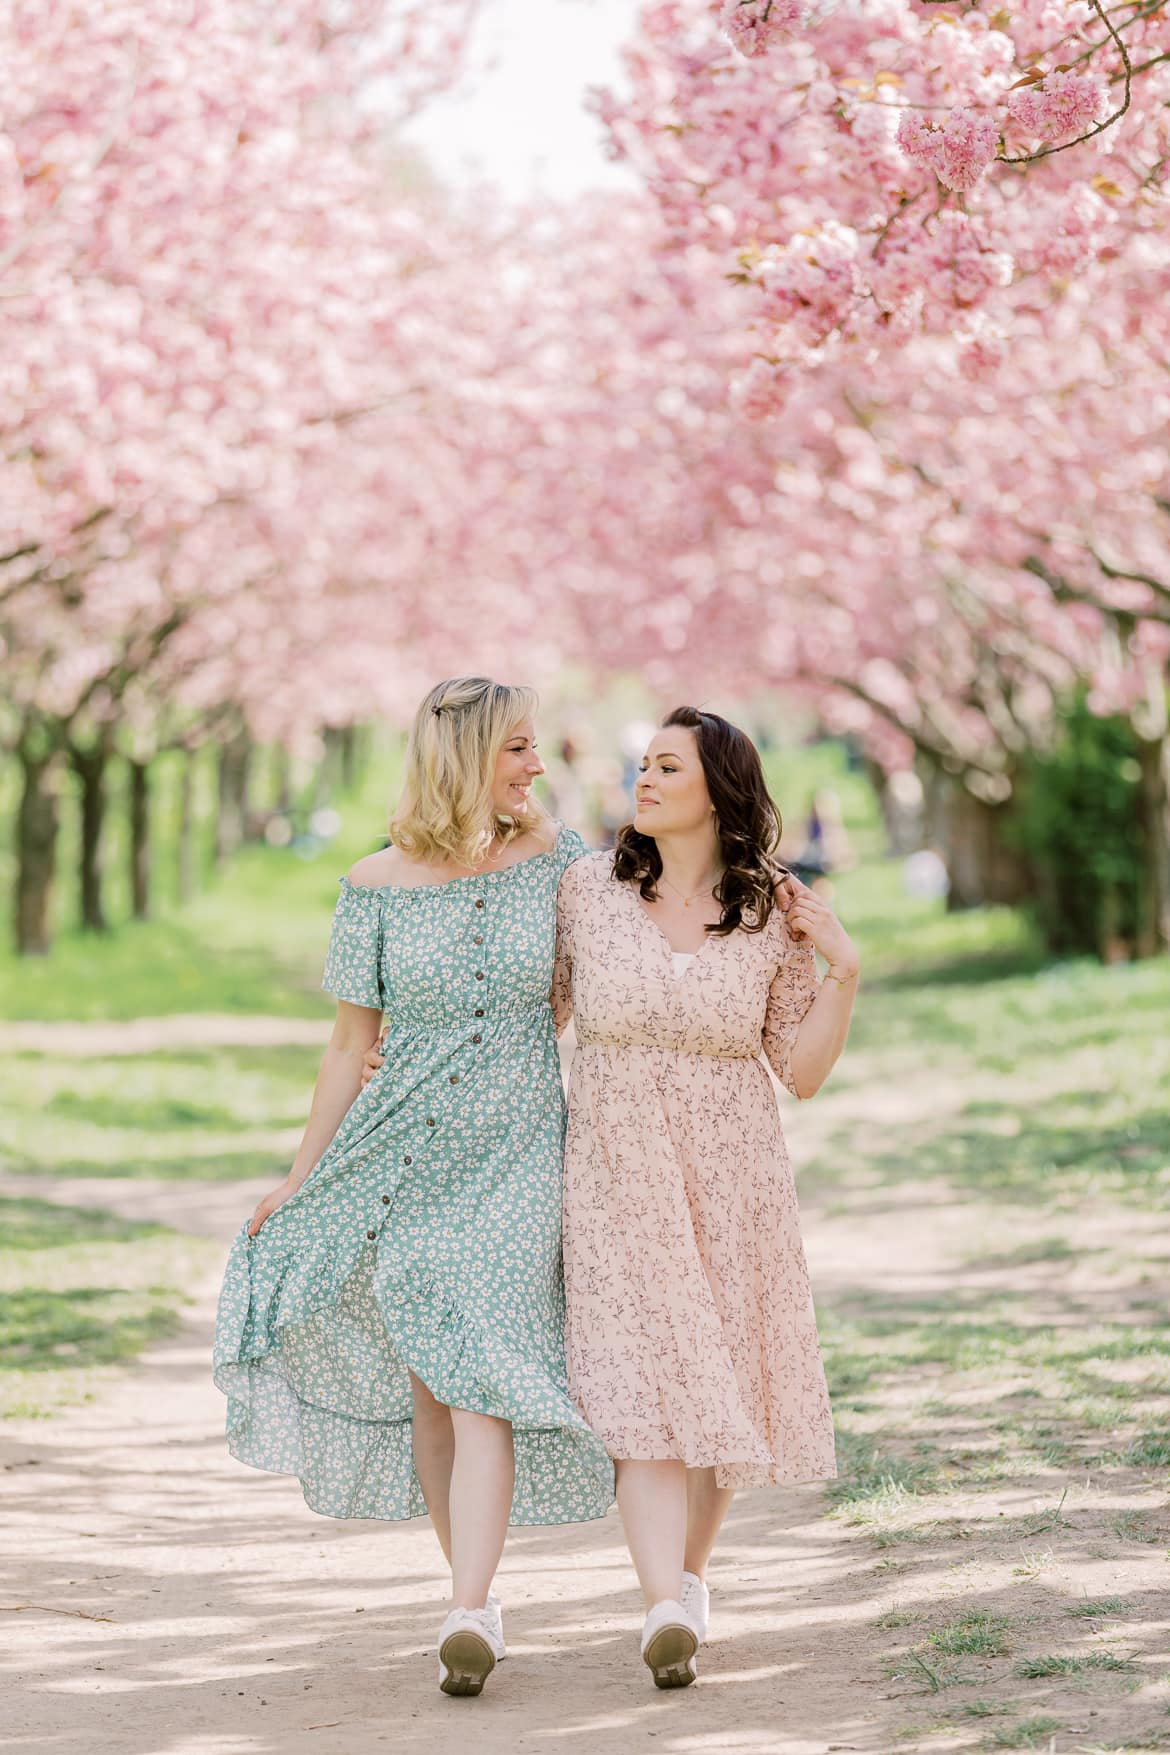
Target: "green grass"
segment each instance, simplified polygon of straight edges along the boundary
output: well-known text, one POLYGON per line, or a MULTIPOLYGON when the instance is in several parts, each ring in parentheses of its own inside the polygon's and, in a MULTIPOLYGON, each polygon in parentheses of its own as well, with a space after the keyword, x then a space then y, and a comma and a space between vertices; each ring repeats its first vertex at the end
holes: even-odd
MULTIPOLYGON (((219 1180, 271 1174, 288 1158, 303 1125, 320 1055, 316 1047, 168 1050, 162 1044, 155 1054, 143 1057, 91 1055, 16 1056, 0 1061, 0 1160, 9 1171, 90 1176, 198 1177, 219 1180)), ((322 1020, 321 1043, 327 1038, 327 1022, 322 1020)))
POLYGON ((929 1457, 884 1450, 868 1438, 841 1425, 837 1438, 838 1478, 827 1485, 825 1492, 829 1503, 847 1512, 853 1522, 877 1522, 918 1495, 931 1492, 937 1486, 937 1473, 929 1457))
POLYGON ((1111 1618, 1121 1616, 1131 1612, 1130 1605, 1122 1597, 1108 1597, 1097 1599, 1086 1599, 1066 1608, 1065 1613, 1073 1618, 1094 1619, 1111 1618))
POLYGON ((967 1674, 959 1668, 940 1665, 931 1653, 929 1657, 916 1649, 911 1649, 898 1659, 886 1665, 885 1672, 891 1680, 906 1680, 916 1685, 916 1691, 922 1694, 936 1695, 953 1686, 960 1686, 968 1680, 967 1674))
POLYGON ((1129 1511, 1116 1514, 1109 1522, 1114 1534, 1121 1540, 1147 1545, 1157 1545, 1165 1539, 1165 1532, 1152 1522, 1148 1513, 1141 1511, 1129 1511))
POLYGON ((1051 1655, 1022 1659, 1014 1667, 1013 1674, 1022 1679, 1044 1679, 1053 1677, 1078 1676, 1096 1672, 1133 1673, 1138 1667, 1131 1658, 1124 1658, 1110 1652, 1095 1651, 1084 1655, 1051 1655))
POLYGON ((1125 1451, 1124 1460, 1128 1463, 1141 1467, 1164 1467, 1170 1464, 1170 1430, 1164 1426, 1141 1433, 1125 1451))
POLYGON ((873 1624, 879 1630, 895 1630, 907 1625, 912 1625, 922 1618, 921 1612, 916 1611, 892 1609, 885 1611, 876 1618, 873 1624))
MULTIPOLYGON (((885 1185, 941 1178, 985 1196, 1036 1204, 1100 1193, 1150 1204, 1162 1200, 1170 1174, 1170 1048, 1161 1022, 1170 1012, 1170 959, 1105 968, 1088 961, 1042 963, 1019 915, 999 908, 949 916, 938 905, 905 898, 896 862, 871 861, 839 878, 835 902, 863 949, 862 996, 851 1034, 849 1054, 832 1076, 836 1088, 870 1081, 879 1067, 887 1080, 920 1089, 926 1071, 937 1101, 884 1140, 859 1123, 833 1134, 807 1166, 808 1175, 827 1185, 848 1178, 859 1155, 871 1181, 885 1185)), ((1059 1260, 1060 1238, 1049 1235, 1040 1260, 1059 1260)))
POLYGON ((930 1634, 928 1642, 935 1651, 945 1656, 997 1656, 1006 1654, 1010 1648, 1010 1617, 989 1611, 969 1610, 930 1634))
MULTIPOLYGON (((188 906, 179 908, 164 881, 156 918, 144 923, 121 919, 109 935, 84 934, 72 927, 69 838, 62 847, 55 945, 48 959, 17 959, 6 938, 0 946, 0 988, 5 994, 4 1015, 12 1019, 120 1020, 192 1012, 245 1012, 291 1017, 326 1017, 330 1009, 318 986, 338 879, 359 856, 383 844, 388 802, 396 791, 401 758, 397 743, 388 741, 370 764, 355 795, 337 801, 342 824, 336 840, 305 857, 291 850, 250 844, 188 906)), ((0 857, 0 882, 11 882, 11 859, 0 857)), ((167 869, 166 845, 157 854, 161 872, 167 869)), ((11 808, 12 772, 4 789, 11 808)), ((165 843, 165 824, 157 837, 165 843)))
POLYGON ((39 1417, 91 1395, 104 1370, 131 1361, 144 1347, 173 1333, 187 1298, 186 1289, 220 1252, 215 1244, 184 1237, 162 1225, 127 1221, 107 1211, 62 1206, 38 1200, 3 1198, 0 1209, 0 1417, 39 1417))
POLYGON ((1036 1715, 1029 1718, 1019 1720, 1016 1724, 990 1733, 987 1746, 991 1748, 1018 1749, 1035 1749, 1041 1738, 1047 1738, 1060 1729, 1062 1721, 1049 1715, 1036 1715))
POLYGON ((997 1703, 978 1698, 963 1705, 953 1708, 948 1716, 958 1719, 970 1719, 979 1720, 1002 1716, 1015 1709, 1004 1703, 997 1703))

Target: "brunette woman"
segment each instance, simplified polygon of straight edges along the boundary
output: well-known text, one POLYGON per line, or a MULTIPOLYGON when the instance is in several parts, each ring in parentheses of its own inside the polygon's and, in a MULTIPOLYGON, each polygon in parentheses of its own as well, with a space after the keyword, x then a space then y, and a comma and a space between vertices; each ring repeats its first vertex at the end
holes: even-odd
POLYGON ((616 1462, 618 1502, 647 1607, 641 1652, 659 1688, 688 1685, 707 1623, 706 1564, 735 1489, 822 1479, 835 1474, 833 1430, 791 1173, 772 1084, 762 1058, 791 1093, 806 1099, 819 1088, 844 1047, 859 970, 857 950, 826 904, 776 864, 780 822, 751 740, 719 716, 683 707, 670 714, 647 751, 636 786, 636 815, 611 852, 591 855, 568 867, 560 884, 554 1009, 561 1024, 574 1014, 578 1043, 571 1079, 564 1188, 568 1380, 575 1401, 616 1462), (819 982, 814 950, 828 963, 819 982))

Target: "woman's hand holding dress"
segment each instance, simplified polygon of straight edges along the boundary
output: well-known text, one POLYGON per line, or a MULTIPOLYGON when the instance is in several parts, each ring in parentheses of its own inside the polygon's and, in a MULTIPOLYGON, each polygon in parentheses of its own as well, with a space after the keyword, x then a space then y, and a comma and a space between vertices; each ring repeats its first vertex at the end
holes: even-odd
POLYGON ((291 1171, 289 1176, 258 1203, 249 1222, 248 1235, 254 1237, 259 1231, 263 1224, 280 1205, 299 1189, 304 1179, 294 1181, 291 1171))
POLYGON ((361 1059, 381 1028, 382 1016, 380 1010, 339 1000, 333 1032, 321 1064, 305 1132, 289 1175, 257 1204, 248 1226, 248 1236, 255 1237, 271 1214, 299 1190, 335 1136, 342 1120, 362 1088, 361 1059))

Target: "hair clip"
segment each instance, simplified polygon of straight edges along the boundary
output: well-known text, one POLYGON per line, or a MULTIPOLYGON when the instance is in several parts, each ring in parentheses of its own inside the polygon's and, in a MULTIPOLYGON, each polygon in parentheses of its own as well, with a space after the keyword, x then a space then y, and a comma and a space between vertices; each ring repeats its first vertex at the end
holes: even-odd
POLYGON ((441 705, 435 705, 431 708, 436 717, 441 716, 441 705))

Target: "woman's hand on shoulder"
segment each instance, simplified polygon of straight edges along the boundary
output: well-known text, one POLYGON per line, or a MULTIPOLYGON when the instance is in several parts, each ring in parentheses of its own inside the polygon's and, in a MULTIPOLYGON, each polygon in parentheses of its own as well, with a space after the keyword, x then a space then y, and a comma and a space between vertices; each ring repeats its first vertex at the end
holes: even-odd
POLYGON ((363 1089, 381 1068, 385 1059, 385 1031, 383 1031, 377 1040, 364 1056, 361 1077, 361 1084, 363 1089))
POLYGON ((807 939, 837 975, 856 973, 860 966, 859 954, 855 945, 827 902, 792 873, 786 873, 779 877, 776 886, 777 905, 783 910, 790 933, 797 943, 807 939))
POLYGON ((798 890, 804 887, 794 874, 781 867, 775 867, 774 892, 777 905, 786 913, 796 898, 798 890))
POLYGON ((525 832, 523 839, 530 843, 533 855, 549 851, 555 846, 563 826, 559 819, 549 816, 533 825, 531 829, 525 832))

